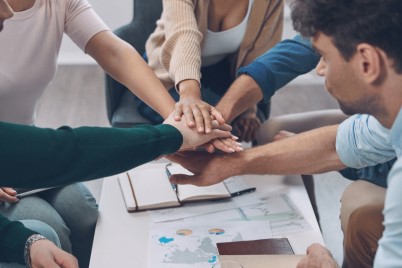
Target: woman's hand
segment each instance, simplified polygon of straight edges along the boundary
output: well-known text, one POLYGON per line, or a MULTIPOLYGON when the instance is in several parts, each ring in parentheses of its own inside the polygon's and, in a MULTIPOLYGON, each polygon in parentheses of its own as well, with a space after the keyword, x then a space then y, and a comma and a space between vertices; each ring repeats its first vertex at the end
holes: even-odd
POLYGON ((18 202, 19 200, 16 196, 17 192, 12 188, 6 187, 0 187, 0 204, 4 202, 13 203, 18 202))
POLYGON ((178 86, 179 87, 180 99, 176 104, 175 109, 175 120, 179 121, 183 114, 189 127, 196 127, 198 133, 210 133, 212 129, 212 120, 217 120, 219 124, 224 124, 225 122, 222 115, 216 108, 201 100, 200 88, 198 82, 194 80, 186 80, 181 82, 178 86))

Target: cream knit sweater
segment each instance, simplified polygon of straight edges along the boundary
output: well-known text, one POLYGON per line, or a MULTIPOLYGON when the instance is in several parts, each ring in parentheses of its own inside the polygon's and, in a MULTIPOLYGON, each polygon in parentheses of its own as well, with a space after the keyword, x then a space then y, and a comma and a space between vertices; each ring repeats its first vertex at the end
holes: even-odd
MULTIPOLYGON (((201 74, 201 50, 203 43, 203 37, 208 27, 208 11, 210 0, 163 0, 163 11, 161 17, 157 22, 157 26, 154 32, 149 38, 146 43, 146 51, 148 58, 148 62, 150 66, 168 90, 180 83, 182 80, 192 79, 200 82, 201 74)), ((281 40, 283 25, 283 0, 255 0, 250 15, 245 36, 238 51, 230 56, 231 66, 234 80, 237 69, 252 62, 255 58, 269 49, 281 40)))

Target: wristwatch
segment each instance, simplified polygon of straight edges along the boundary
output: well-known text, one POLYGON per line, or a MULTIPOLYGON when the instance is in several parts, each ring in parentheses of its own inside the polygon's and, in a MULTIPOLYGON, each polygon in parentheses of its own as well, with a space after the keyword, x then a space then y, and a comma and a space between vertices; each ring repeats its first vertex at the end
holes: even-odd
POLYGON ((32 234, 27 240, 24 247, 24 259, 27 267, 30 268, 31 268, 30 247, 31 249, 32 244, 36 242, 36 241, 48 239, 44 236, 39 234, 32 234))

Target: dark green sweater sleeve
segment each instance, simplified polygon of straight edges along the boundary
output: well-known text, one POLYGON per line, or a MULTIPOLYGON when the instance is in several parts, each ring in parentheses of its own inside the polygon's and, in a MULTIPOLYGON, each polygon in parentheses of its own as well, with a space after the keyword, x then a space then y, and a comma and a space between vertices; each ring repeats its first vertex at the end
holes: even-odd
POLYGON ((75 182, 89 180, 117 174, 152 160, 160 156, 175 152, 181 147, 183 137, 177 129, 170 125, 163 125, 153 126, 147 125, 124 129, 114 128, 84 127, 76 128, 62 127, 56 130, 5 123, 0 123, 0 161, 1 169, 0 186, 32 188, 57 186, 75 182))
POLYGON ((31 235, 36 234, 36 232, 26 228, 21 222, 8 220, 7 218, 0 214, 0 262, 17 262, 25 265, 24 256, 24 247, 27 240, 31 235))

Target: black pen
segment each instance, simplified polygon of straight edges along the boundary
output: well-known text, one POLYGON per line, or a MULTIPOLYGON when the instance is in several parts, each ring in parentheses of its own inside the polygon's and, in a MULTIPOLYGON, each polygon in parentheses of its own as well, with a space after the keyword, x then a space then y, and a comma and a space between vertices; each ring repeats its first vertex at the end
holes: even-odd
POLYGON ((232 193, 231 194, 232 197, 241 195, 245 193, 248 193, 253 192, 257 189, 255 187, 251 187, 253 188, 250 188, 239 191, 232 193))
MULTIPOLYGON (((169 180, 170 180, 171 175, 172 175, 169 170, 168 167, 169 165, 170 167, 172 163, 170 163, 165 166, 165 170, 169 180)), ((171 183, 172 188, 175 192, 177 195, 177 184, 171 183)))

